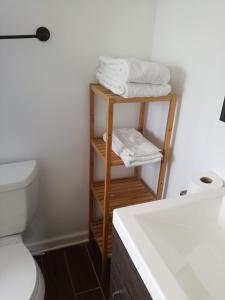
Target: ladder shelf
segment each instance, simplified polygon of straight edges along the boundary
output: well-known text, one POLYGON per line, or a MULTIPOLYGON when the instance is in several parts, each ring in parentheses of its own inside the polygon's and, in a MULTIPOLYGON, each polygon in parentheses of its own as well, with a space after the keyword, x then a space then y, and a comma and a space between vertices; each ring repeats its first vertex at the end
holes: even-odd
POLYGON ((158 97, 132 98, 124 98, 113 93, 99 84, 90 84, 89 90, 90 102, 90 155, 89 160, 90 164, 89 171, 89 238, 92 239, 94 237, 100 249, 102 257, 102 274, 104 278, 107 262, 107 258, 111 256, 112 236, 112 213, 115 208, 161 199, 163 189, 167 163, 169 158, 170 143, 176 106, 176 95, 172 94, 158 97), (160 102, 163 101, 169 101, 169 107, 166 127, 162 152, 163 158, 160 164, 160 169, 156 194, 143 182, 139 175, 139 167, 134 167, 134 176, 127 178, 111 179, 111 167, 124 165, 123 161, 112 150, 113 111, 114 104, 136 103, 140 103, 138 130, 143 133, 145 109, 147 103, 152 102, 160 102), (107 105, 106 134, 106 142, 103 141, 102 137, 94 137, 94 120, 95 96, 99 96, 107 105), (94 152, 104 161, 104 181, 94 181, 94 152), (94 200, 99 204, 102 214, 102 219, 96 221, 94 214, 94 200))

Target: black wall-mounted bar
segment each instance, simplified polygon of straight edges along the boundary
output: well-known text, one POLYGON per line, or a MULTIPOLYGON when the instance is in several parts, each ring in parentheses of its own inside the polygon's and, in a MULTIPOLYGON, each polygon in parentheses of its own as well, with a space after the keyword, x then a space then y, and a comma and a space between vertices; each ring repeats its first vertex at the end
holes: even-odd
POLYGON ((45 41, 49 40, 50 36, 50 33, 48 29, 44 27, 40 27, 36 30, 36 34, 34 35, 10 35, 0 36, 0 39, 20 39, 33 38, 37 38, 39 40, 44 42, 45 41))

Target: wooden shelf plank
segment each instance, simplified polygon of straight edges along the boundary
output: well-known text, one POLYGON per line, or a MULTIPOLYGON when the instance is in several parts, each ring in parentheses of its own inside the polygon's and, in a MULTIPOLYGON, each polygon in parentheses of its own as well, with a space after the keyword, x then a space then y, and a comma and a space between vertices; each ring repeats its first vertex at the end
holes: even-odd
POLYGON ((113 103, 123 104, 126 103, 142 103, 155 102, 168 101, 172 98, 173 94, 171 94, 171 93, 165 96, 154 97, 126 98, 123 97, 115 94, 111 91, 99 84, 95 84, 93 83, 91 84, 90 85, 92 90, 95 94, 99 96, 106 101, 110 101, 113 103))
MULTIPOLYGON (((103 224, 102 220, 100 220, 93 222, 91 225, 91 229, 95 239, 102 254, 103 252, 103 224)), ((110 222, 109 227, 108 243, 107 246, 107 256, 110 257, 112 253, 112 225, 110 222)))
MULTIPOLYGON (((92 141, 92 145, 97 153, 98 153, 102 160, 105 162, 106 144, 102 138, 93 138, 92 141)), ((111 165, 114 166, 124 165, 123 160, 122 162, 121 158, 112 151, 111 154, 111 165)))
MULTIPOLYGON (((109 211, 111 215, 113 210, 113 209, 127 206, 146 202, 155 200, 156 196, 150 190, 141 180, 131 177, 132 178, 127 178, 111 180, 110 189, 109 211)), ((104 182, 94 182, 91 187, 94 196, 99 203, 103 212, 104 210, 104 182)))

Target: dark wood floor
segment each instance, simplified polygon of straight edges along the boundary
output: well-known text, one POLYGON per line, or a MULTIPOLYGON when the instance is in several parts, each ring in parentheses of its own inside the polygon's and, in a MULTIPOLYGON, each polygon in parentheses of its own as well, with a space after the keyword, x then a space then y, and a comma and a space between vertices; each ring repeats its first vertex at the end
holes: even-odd
POLYGON ((58 250, 48 252, 43 255, 35 257, 41 269, 45 279, 46 289, 46 293, 45 300, 107 300, 108 280, 104 286, 100 278, 100 254, 97 246, 93 243, 85 243, 58 250))

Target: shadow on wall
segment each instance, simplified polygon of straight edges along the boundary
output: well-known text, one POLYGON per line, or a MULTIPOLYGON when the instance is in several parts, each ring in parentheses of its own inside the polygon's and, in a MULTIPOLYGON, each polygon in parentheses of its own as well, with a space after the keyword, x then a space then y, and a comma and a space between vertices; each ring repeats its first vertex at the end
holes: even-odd
MULTIPOLYGON (((145 133, 146 138, 152 141, 155 145, 161 149, 163 148, 164 134, 165 134, 168 111, 169 106, 167 102, 163 102, 161 103, 156 103, 148 105, 146 110, 145 127, 146 128, 145 133)), ((171 154, 169 160, 165 181, 163 198, 166 196, 168 187, 170 170, 174 157, 173 151, 180 117, 181 101, 186 77, 185 72, 181 69, 177 67, 173 66, 168 66, 171 71, 171 83, 173 92, 177 94, 177 106, 176 115, 174 123, 173 134, 171 142, 171 154)), ((159 173, 159 167, 158 163, 153 165, 147 165, 142 173, 144 181, 151 187, 151 189, 156 191, 157 187, 157 180, 159 173), (151 174, 151 176, 148 175, 151 174)))
POLYGON ((176 93, 177 97, 177 106, 175 119, 174 123, 172 141, 171 139, 170 154, 169 163, 168 164, 166 177, 165 179, 164 192, 163 196, 165 197, 167 194, 171 166, 174 159, 174 148, 180 117, 180 113, 182 102, 182 96, 185 86, 186 75, 185 71, 180 68, 176 66, 168 66, 171 72, 171 83, 173 92, 176 93))
POLYGON ((50 228, 48 228, 48 217, 44 208, 44 203, 46 202, 47 188, 48 182, 46 182, 46 166, 48 165, 46 161, 42 161, 41 159, 36 159, 38 168, 38 199, 37 208, 35 212, 35 214, 31 222, 26 229, 27 230, 23 233, 23 237, 25 240, 30 239, 33 243, 32 237, 35 236, 41 239, 42 236, 47 236, 48 238, 51 233, 50 228), (41 215, 41 218, 38 216, 41 215))

